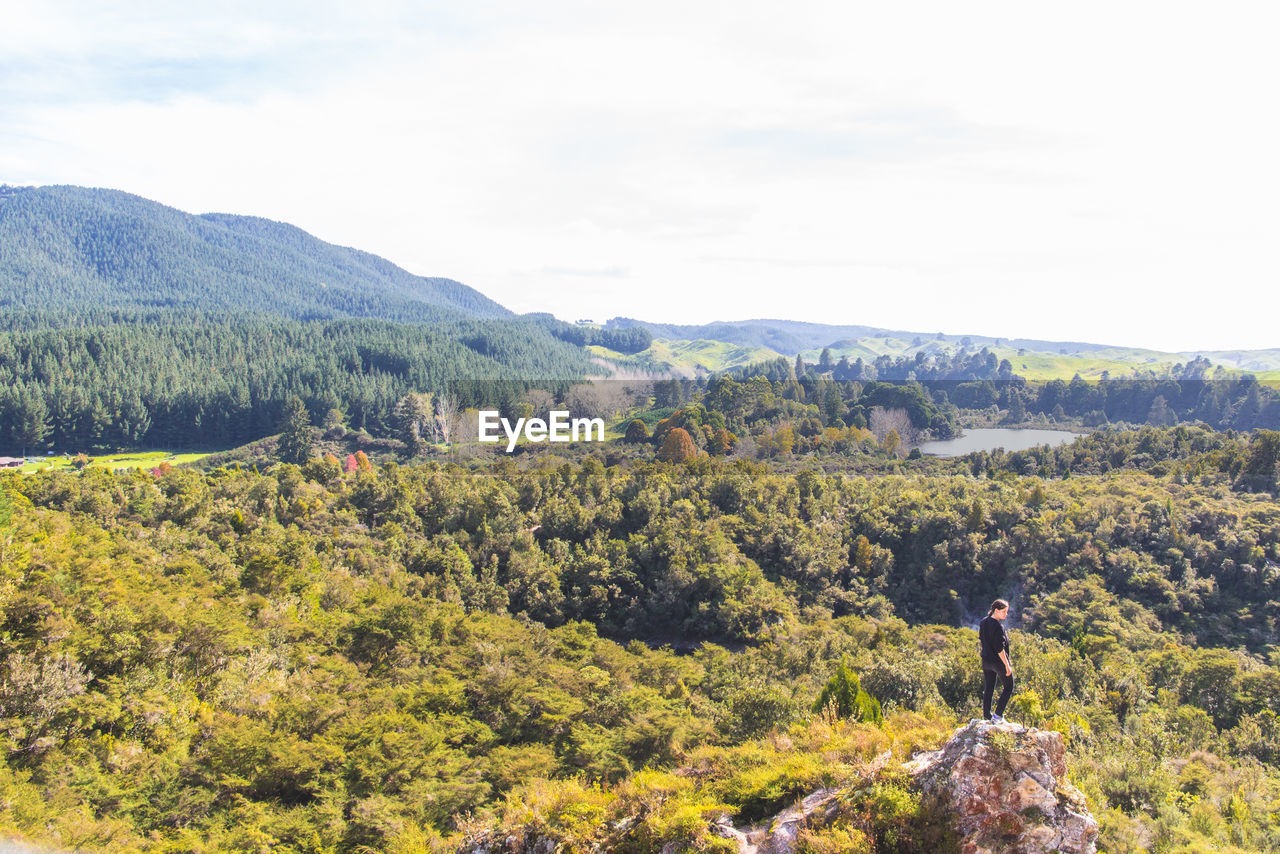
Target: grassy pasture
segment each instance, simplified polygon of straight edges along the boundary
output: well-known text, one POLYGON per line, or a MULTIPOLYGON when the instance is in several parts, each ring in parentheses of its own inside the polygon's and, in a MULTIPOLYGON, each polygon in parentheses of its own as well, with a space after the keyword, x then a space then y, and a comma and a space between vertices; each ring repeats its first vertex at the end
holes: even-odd
POLYGON ((587 347, 592 354, 626 366, 658 372, 675 371, 692 371, 700 368, 709 371, 717 371, 779 358, 779 354, 769 348, 738 345, 719 341, 655 339, 649 348, 634 355, 627 355, 598 346, 587 347))
MULTIPOLYGON (((171 454, 163 451, 146 451, 90 456, 86 467, 117 469, 142 468, 155 468, 165 461, 174 466, 197 461, 210 455, 206 453, 171 454)), ((75 469, 75 455, 56 455, 42 458, 36 462, 29 462, 19 469, 25 473, 44 471, 75 469)))

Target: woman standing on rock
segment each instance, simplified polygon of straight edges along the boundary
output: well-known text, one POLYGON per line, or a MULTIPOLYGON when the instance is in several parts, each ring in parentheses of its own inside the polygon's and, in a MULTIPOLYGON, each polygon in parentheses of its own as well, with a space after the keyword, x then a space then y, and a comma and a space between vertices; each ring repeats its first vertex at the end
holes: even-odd
POLYGON ((983 690, 983 717, 1003 724, 1002 714, 1011 696, 1013 688, 1012 670, 1008 652, 1009 648, 1008 635, 1001 623, 1008 613, 1008 603, 1000 598, 993 602, 988 614, 979 624, 980 652, 984 683, 983 690), (997 702, 995 714, 991 713, 991 703, 996 680, 1002 681, 1002 692, 997 702))

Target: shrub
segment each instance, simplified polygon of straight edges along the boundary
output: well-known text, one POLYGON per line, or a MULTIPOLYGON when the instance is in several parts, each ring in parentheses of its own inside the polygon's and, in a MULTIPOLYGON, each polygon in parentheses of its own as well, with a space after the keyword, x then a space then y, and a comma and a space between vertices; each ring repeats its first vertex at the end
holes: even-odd
POLYGON ((850 669, 847 661, 842 661, 836 672, 828 681, 812 708, 813 713, 824 715, 834 720, 847 718, 879 724, 884 720, 879 701, 861 688, 858 678, 850 669))

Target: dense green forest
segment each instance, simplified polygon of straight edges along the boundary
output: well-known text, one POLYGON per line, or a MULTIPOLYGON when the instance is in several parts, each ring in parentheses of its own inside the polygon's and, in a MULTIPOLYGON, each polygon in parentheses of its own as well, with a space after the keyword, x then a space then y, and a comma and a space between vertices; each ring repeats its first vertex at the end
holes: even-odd
POLYGON ((115 315, 111 321, 52 326, 24 316, 0 318, 0 444, 17 452, 53 448, 76 451, 153 447, 227 447, 275 433, 287 398, 301 397, 318 425, 330 410, 339 410, 349 426, 387 437, 395 432, 395 404, 410 391, 453 392, 461 404, 502 403, 534 384, 542 388, 596 370, 580 350, 553 337, 540 325, 529 321, 464 319, 424 326, 375 320, 298 321, 262 316, 166 312, 115 315))
MULTIPOLYGON (((1206 411, 1219 411, 1219 421, 1262 426, 1279 417, 1276 394, 1249 376, 1233 380, 1112 380, 1104 385, 1083 382, 1028 384, 1017 379, 939 385, 924 383, 841 382, 809 365, 778 360, 748 379, 728 373, 705 380, 666 379, 653 383, 653 408, 633 414, 625 435, 629 443, 648 443, 660 450, 669 430, 679 428, 689 435, 695 448, 715 456, 741 456, 795 461, 859 471, 883 470, 882 450, 892 447, 893 456, 919 458, 912 445, 925 438, 946 438, 959 432, 961 421, 982 417, 1003 424, 1059 424, 1077 429, 1085 423, 1100 424, 1089 439, 1055 449, 1045 448, 1011 457, 1000 451, 972 457, 964 464, 977 471, 1010 466, 1020 474, 1064 475, 1071 471, 1099 472, 1122 466, 1139 467, 1167 458, 1174 449, 1167 446, 1173 436, 1180 452, 1193 436, 1197 446, 1240 446, 1234 432, 1218 433, 1204 421, 1183 425, 1175 434, 1153 429, 1136 439, 1132 430, 1115 430, 1105 413, 1093 409, 1107 402, 1121 427, 1128 422, 1162 426, 1176 423, 1162 391, 1177 399, 1192 397, 1206 401, 1206 411), (1008 408, 959 408, 947 393, 961 398, 990 393, 992 401, 1011 401, 1008 408), (1111 446, 1116 434, 1128 436, 1123 447, 1111 446), (1032 412, 1053 401, 1051 412, 1032 412), (1034 405, 1020 403, 1024 393, 1034 405)), ((1183 466, 1185 477, 1206 467, 1238 476, 1244 467, 1242 456, 1219 455, 1183 466)))
MULTIPOLYGON (((387 438, 397 435, 396 405, 408 393, 450 393, 460 406, 487 406, 515 413, 522 393, 531 388, 550 390, 562 401, 567 381, 606 370, 588 359, 581 346, 600 331, 538 317, 407 324, 371 319, 304 321, 259 315, 133 310, 71 313, 12 313, 0 316, 0 444, 14 453, 47 449, 101 451, 147 447, 227 447, 276 433, 287 398, 301 397, 318 426, 336 409, 349 427, 387 438)), ((780 361, 701 380, 664 379, 652 385, 652 411, 670 411, 696 401, 737 438, 789 426, 799 437, 798 449, 828 428, 870 428, 873 410, 902 411, 910 423, 895 425, 902 440, 952 437, 966 413, 991 413, 1004 423, 1053 422, 1076 424, 1202 422, 1222 430, 1280 426, 1280 396, 1248 375, 1226 380, 1157 377, 1089 383, 1082 380, 1029 383, 1016 376, 1001 380, 1002 368, 978 352, 965 363, 997 376, 978 380, 840 380, 838 367, 780 361)), ((639 340, 609 342, 616 347, 643 347, 639 340)), ((937 371, 954 370, 934 362, 937 371)))
MULTIPOLYGON (((845 371, 841 365, 782 360, 731 370, 706 382, 708 406, 752 420, 763 413, 757 401, 780 398, 803 401, 818 406, 827 426, 864 425, 871 407, 905 408, 915 428, 940 438, 948 436, 961 411, 996 411, 1005 423, 1022 424, 1032 420, 1065 421, 1096 427, 1113 422, 1162 425, 1199 421, 1219 429, 1280 428, 1280 393, 1262 384, 1251 374, 1219 379, 1205 379, 1207 363, 1190 364, 1176 373, 1089 382, 1077 376, 1071 381, 1031 382, 1018 376, 987 351, 972 354, 914 359, 881 357, 885 370, 856 362, 845 371)), ((682 390, 664 391, 665 399, 676 403, 693 399, 699 393, 686 384, 682 390)))
POLYGON ((623 354, 633 354, 648 348, 652 342, 652 336, 647 330, 639 328, 613 329, 590 325, 572 324, 558 320, 548 313, 534 313, 524 316, 536 321, 548 329, 555 337, 579 347, 598 345, 623 354))
POLYGON ((977 352, 894 358, 884 356, 864 365, 863 360, 832 362, 829 357, 813 365, 798 360, 795 368, 784 360, 728 372, 731 377, 742 380, 759 375, 781 382, 789 370, 795 378, 814 382, 823 376, 847 388, 875 383, 922 388, 937 406, 953 405, 966 410, 1000 409, 1010 423, 1023 423, 1030 415, 1079 420, 1090 426, 1112 422, 1171 424, 1181 421, 1201 421, 1220 429, 1280 428, 1280 393, 1262 384, 1251 374, 1223 377, 1205 359, 1196 359, 1165 373, 1136 372, 1133 376, 1089 382, 1078 376, 1069 381, 1030 382, 1014 373, 1008 360, 1000 360, 988 350, 977 352))
POLYGON ((996 595, 1011 599, 1017 694, 1009 716, 1065 733, 1072 775, 1103 825, 1103 851, 1263 851, 1280 847, 1280 509, 1274 491, 1276 438, 1180 427, 1105 434, 1081 458, 1143 445, 1154 462, 1097 473, 1071 461, 1068 478, 1021 473, 1021 457, 909 462, 870 478, 699 456, 684 463, 568 461, 531 453, 469 468, 434 462, 343 470, 335 459, 254 470, 4 475, 0 725, 8 748, 0 779, 0 823, 23 834, 92 849, 250 851, 448 850, 485 828, 548 833, 571 846, 655 852, 665 840, 716 851, 706 827, 722 811, 750 821, 825 783, 865 782, 846 832, 867 850, 946 850, 906 781, 870 759, 934 746, 977 707, 974 623, 996 595), (839 720, 814 705, 843 665, 884 709, 884 721, 839 720))

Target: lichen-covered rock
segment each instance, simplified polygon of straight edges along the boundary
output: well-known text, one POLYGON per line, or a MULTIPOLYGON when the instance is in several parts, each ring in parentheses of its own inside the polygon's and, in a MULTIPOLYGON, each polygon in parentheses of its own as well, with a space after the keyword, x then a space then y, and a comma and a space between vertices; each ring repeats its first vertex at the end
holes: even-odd
POLYGON ((924 793, 942 801, 955 815, 955 828, 962 838, 961 854, 1095 854, 1098 828, 1085 803, 1084 797, 1067 779, 1061 734, 1012 724, 976 720, 958 729, 940 750, 915 756, 907 765, 924 793))

